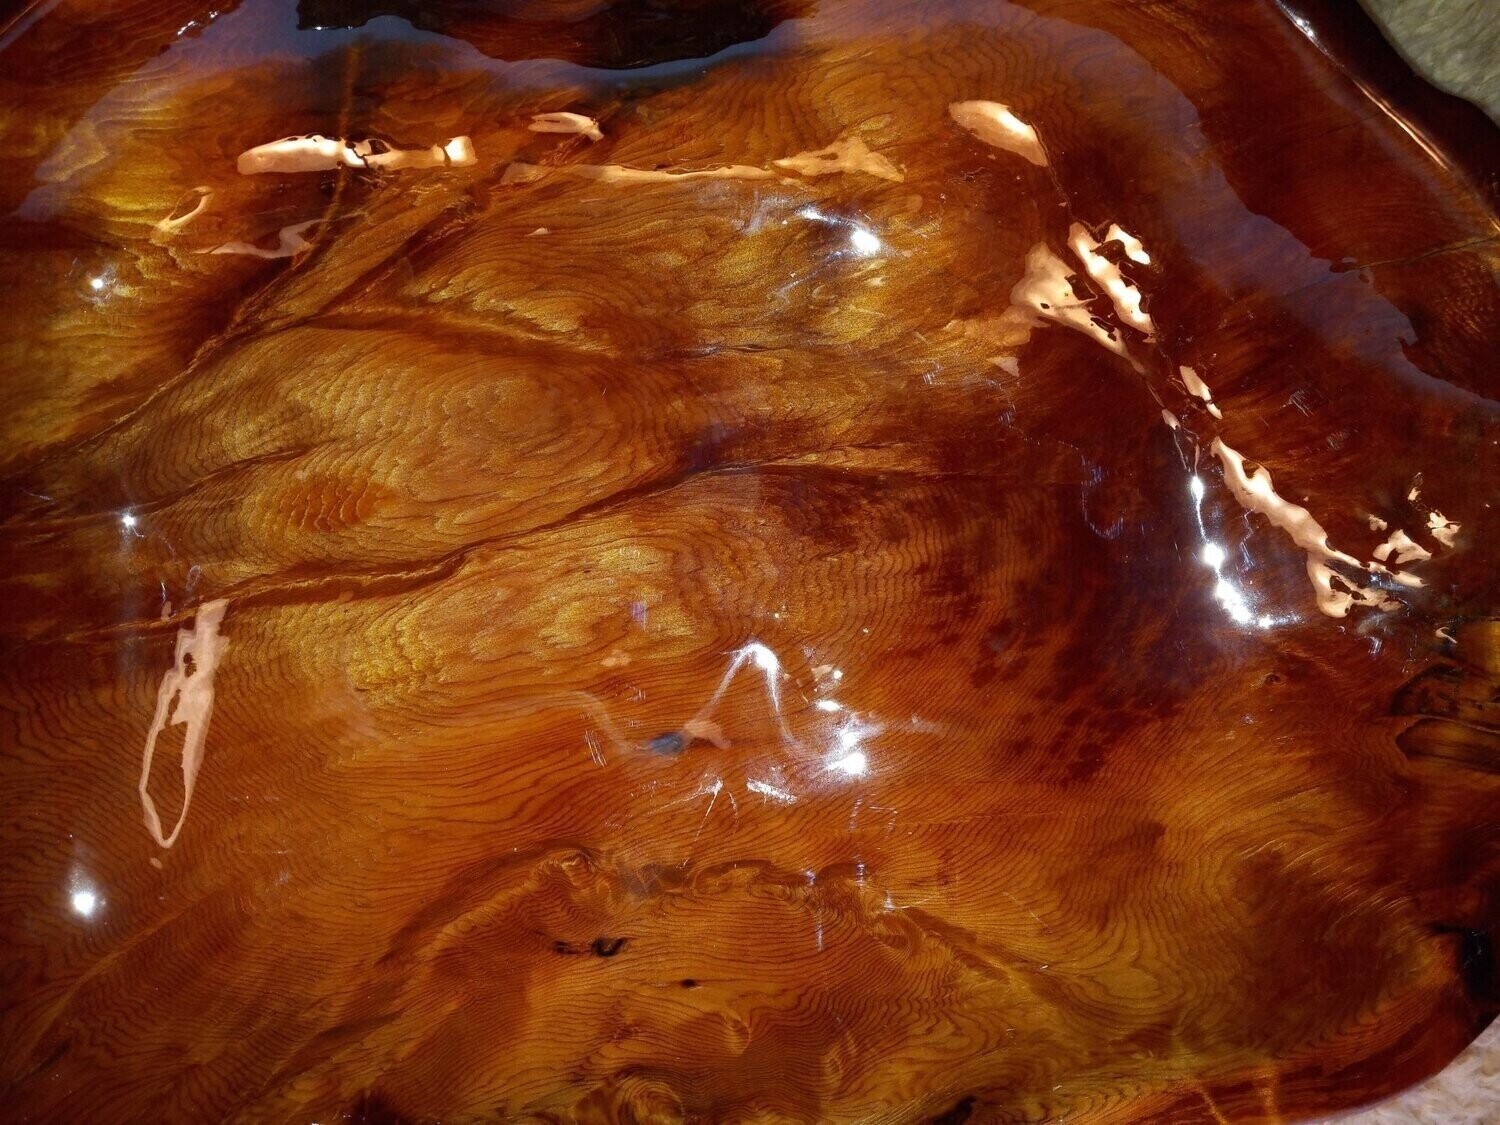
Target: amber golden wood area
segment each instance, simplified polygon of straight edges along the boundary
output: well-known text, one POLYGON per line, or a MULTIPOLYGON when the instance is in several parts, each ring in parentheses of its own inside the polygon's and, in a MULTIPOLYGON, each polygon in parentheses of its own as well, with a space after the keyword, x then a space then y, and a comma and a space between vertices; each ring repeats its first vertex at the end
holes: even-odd
POLYGON ((1413 79, 1351 6, 1208 0, 693 0, 444 2, 57 0, 22 11, 0 38, 1 220, 0 569, 0 1086, 6 1119, 39 1122, 1283 1122, 1331 1114, 1393 1093, 1443 1068, 1496 1014, 1500 891, 1496 129, 1413 79))

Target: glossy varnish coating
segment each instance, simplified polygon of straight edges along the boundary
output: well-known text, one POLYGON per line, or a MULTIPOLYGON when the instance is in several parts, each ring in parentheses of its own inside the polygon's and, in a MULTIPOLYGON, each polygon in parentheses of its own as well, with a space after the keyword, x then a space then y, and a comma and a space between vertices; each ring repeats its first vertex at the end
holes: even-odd
POLYGON ((0 662, 4 977, 0 1063, 8 1116, 30 1120, 1279 1121, 1339 1110, 1391 1093, 1443 1066, 1494 1016, 1500 913, 1500 627, 1494 623, 1497 291, 1492 127, 1424 91, 1391 91, 1358 33, 1262 2, 591 4, 61 3, 21 16, 0 50, 4 148, 0 662), (240 171, 240 154, 285 137, 311 135, 440 155, 373 170, 335 143, 324 171, 240 171))

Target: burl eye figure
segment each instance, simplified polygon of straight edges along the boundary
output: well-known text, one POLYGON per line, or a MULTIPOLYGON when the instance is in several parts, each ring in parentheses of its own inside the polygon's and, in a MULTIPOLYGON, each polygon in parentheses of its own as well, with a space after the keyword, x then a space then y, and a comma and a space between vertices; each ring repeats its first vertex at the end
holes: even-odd
POLYGON ((0 440, 0 1081, 6 1119, 31 1122, 1032 1123, 1179 1125, 1321 1121, 1396 1097, 1356 1123, 1495 1121, 1500 910, 1500 412, 1493 341, 1500 338, 1500 137, 1481 111, 1420 81, 1356 6, 1301 0, 377 0, 47 0, 0 24, 0 283, 6 296, 0 440))

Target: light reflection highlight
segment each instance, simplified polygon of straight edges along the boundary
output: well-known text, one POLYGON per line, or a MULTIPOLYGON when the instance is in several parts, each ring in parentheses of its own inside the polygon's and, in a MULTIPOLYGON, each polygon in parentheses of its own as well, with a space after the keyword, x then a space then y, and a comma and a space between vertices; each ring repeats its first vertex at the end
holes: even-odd
POLYGON ((796 798, 793 794, 781 787, 760 779, 751 778, 746 781, 747 790, 769 799, 786 804, 796 804, 796 798))
POLYGON ((862 745, 865 739, 878 733, 878 728, 865 726, 850 718, 835 731, 836 749, 830 752, 826 760, 827 769, 841 772, 852 777, 863 776, 868 770, 868 757, 862 745))
POLYGON ((1244 594, 1237 585, 1224 575, 1223 570, 1229 555, 1223 546, 1209 538, 1203 518, 1201 504, 1206 490, 1201 478, 1195 474, 1189 480, 1189 490, 1203 543, 1199 556, 1202 563, 1213 571, 1215 576, 1213 595, 1230 619, 1242 626, 1256 626, 1263 629, 1269 628, 1277 622, 1272 616, 1265 614, 1256 615, 1244 594))
POLYGON ((867 758, 864 752, 859 749, 829 761, 829 768, 839 770, 851 776, 861 776, 867 771, 867 758))
POLYGON ((110 299, 117 294, 117 278, 116 271, 112 264, 105 263, 100 266, 99 272, 86 276, 83 283, 86 287, 83 293, 86 299, 96 304, 110 299))
POLYGON ((878 253, 882 246, 881 240, 865 228, 856 226, 851 235, 851 244, 857 253, 868 256, 878 253))
POLYGON ((722 699, 739 670, 747 664, 752 664, 763 676, 766 694, 781 734, 791 745, 798 745, 798 741, 787 727, 782 709, 779 680, 783 674, 781 662, 775 652, 762 642, 753 639, 732 653, 731 661, 713 694, 699 710, 683 727, 684 731, 703 730, 712 741, 711 733, 718 727, 707 722, 722 699))
POLYGON ((780 660, 770 648, 759 642, 751 642, 742 650, 743 654, 749 657, 761 671, 772 674, 777 673, 780 669, 780 660))
POLYGON ((860 223, 823 213, 814 206, 808 205, 796 211, 797 217, 827 225, 850 228, 850 245, 854 253, 863 257, 871 257, 883 251, 883 241, 874 233, 860 223))
POLYGON ((104 904, 98 889, 88 878, 75 868, 70 873, 68 881, 69 904, 74 914, 85 919, 93 918, 104 904))

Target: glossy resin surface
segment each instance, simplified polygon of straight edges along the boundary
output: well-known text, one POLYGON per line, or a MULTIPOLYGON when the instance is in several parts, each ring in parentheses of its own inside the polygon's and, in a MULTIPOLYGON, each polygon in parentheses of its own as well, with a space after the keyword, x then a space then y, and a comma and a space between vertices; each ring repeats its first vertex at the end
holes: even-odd
POLYGON ((39 1121, 1294 1121, 1386 1097, 1443 1067, 1494 1016, 1500 910, 1500 625, 1497 621, 1497 133, 1484 117, 1416 82, 1348 4, 857 0, 410 2, 57 0, 24 10, 0 35, 0 281, 8 308, 0 355, 0 941, 0 1081, 8 1117, 39 1121))

